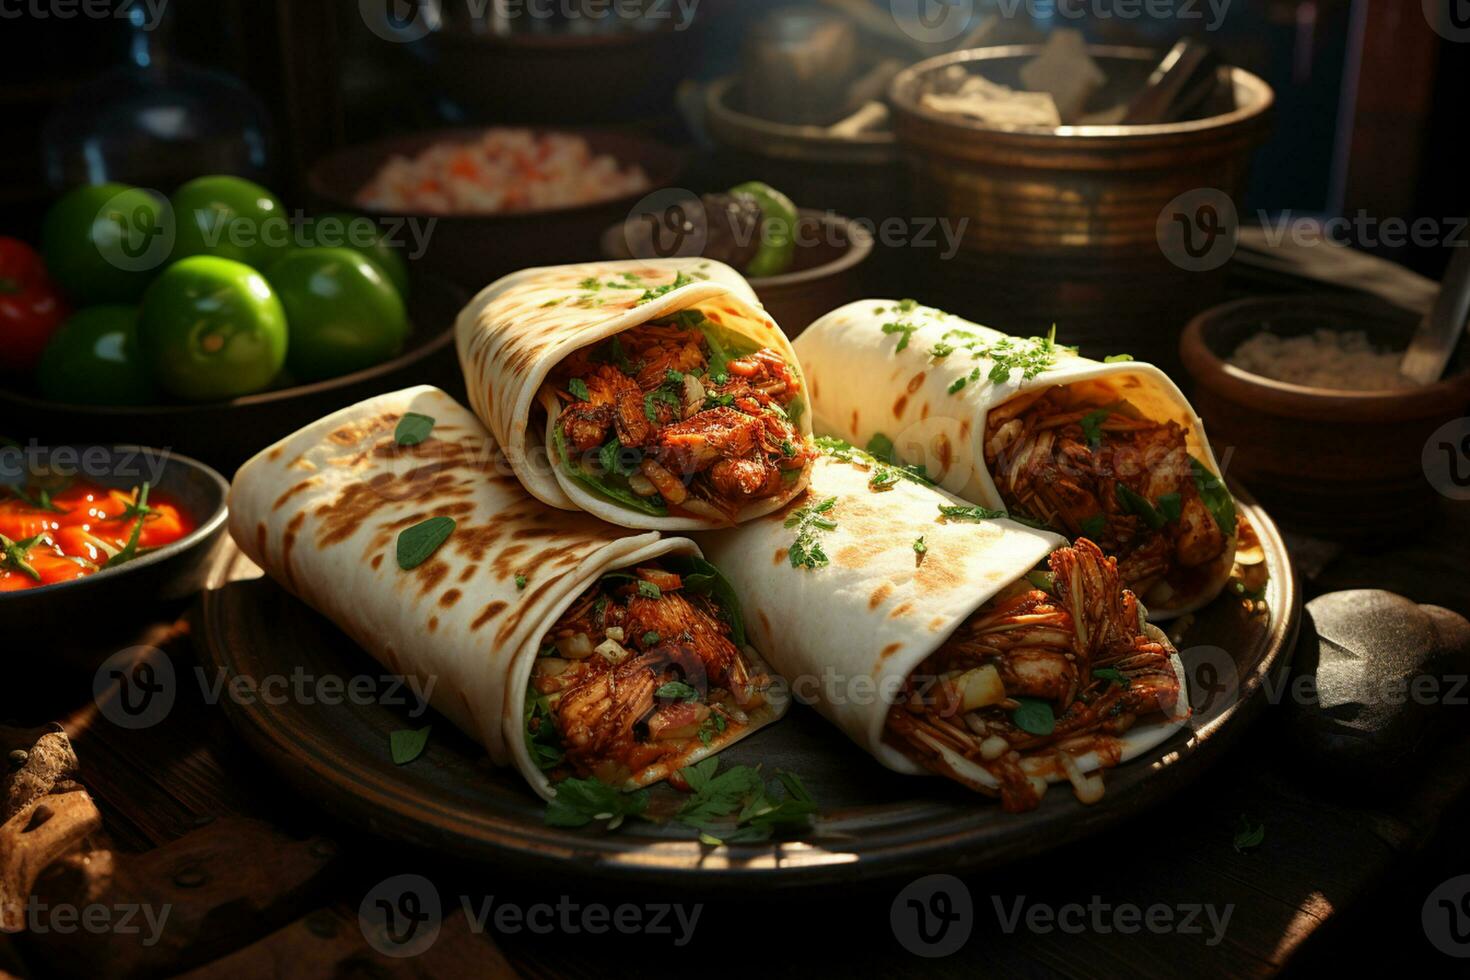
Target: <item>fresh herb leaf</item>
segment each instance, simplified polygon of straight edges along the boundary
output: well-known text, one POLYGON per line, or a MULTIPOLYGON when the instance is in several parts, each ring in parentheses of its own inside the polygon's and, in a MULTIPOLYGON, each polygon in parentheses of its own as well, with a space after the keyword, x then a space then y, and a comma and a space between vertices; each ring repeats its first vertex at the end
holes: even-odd
POLYGON ((1027 573, 1026 578, 1035 588, 1053 595, 1056 595, 1055 578, 1051 572, 1038 569, 1027 573))
POLYGON ((136 515, 136 520, 128 539, 122 549, 108 559, 103 568, 112 568, 137 558, 140 553, 139 542, 145 521, 152 512, 147 505, 151 485, 145 481, 136 494, 134 502, 127 507, 117 519, 125 519, 130 515, 136 515))
POLYGON ((1104 363, 1115 363, 1130 362, 1135 359, 1130 355, 1125 353, 1121 354, 1108 355, 1104 359, 1104 363))
POLYGON ((917 325, 901 322, 890 322, 882 325, 881 329, 884 335, 901 334, 898 344, 895 348, 895 352, 900 352, 908 347, 912 334, 918 330, 917 325))
POLYGON ((865 451, 876 460, 887 463, 897 463, 896 449, 892 440, 883 433, 879 432, 873 435, 868 442, 865 451))
POLYGON ((944 517, 954 520, 960 520, 977 521, 1010 518, 1006 511, 990 509, 979 505, 939 505, 939 510, 944 517))
POLYGON ((393 762, 397 765, 404 765, 416 759, 425 751, 432 725, 416 730, 395 730, 390 735, 390 749, 393 762))
POLYGON ((913 541, 912 546, 913 550, 920 560, 928 553, 928 547, 922 535, 913 541))
POLYGON ((640 641, 644 647, 650 647, 658 644, 661 640, 661 635, 656 631, 651 630, 644 633, 640 641))
POLYGON ((819 569, 828 565, 830 561, 818 539, 818 532, 833 530, 838 526, 836 522, 825 516, 837 503, 837 497, 831 497, 817 504, 805 506, 795 511, 784 523, 785 528, 795 528, 797 533, 788 555, 792 568, 819 569))
POLYGON ((414 569, 425 562, 449 537, 458 525, 453 518, 439 516, 430 518, 402 531, 397 539, 396 556, 400 568, 406 571, 414 569))
POLYGON ((639 299, 636 305, 642 305, 665 295, 686 285, 693 284, 696 280, 687 276, 680 270, 673 282, 656 288, 646 290, 639 299))
POLYGON ((1236 510, 1233 498, 1222 479, 1213 473, 1197 458, 1190 457, 1191 468, 1194 481, 1203 501, 1218 525, 1227 538, 1236 532, 1236 510))
POLYGON ((1167 523, 1178 520, 1182 513, 1182 495, 1177 492, 1172 492, 1161 495, 1154 503, 1158 511, 1167 523))
POLYGON ((1095 451, 1100 448, 1102 437, 1102 424, 1109 416, 1112 410, 1108 408, 1101 408, 1090 412, 1083 416, 1079 423, 1088 440, 1090 448, 1095 451))
POLYGON ((399 446, 407 447, 421 444, 430 434, 436 422, 436 418, 418 413, 408 412, 402 416, 395 429, 395 443, 399 446))
POLYGON ((1167 521, 1147 499, 1133 490, 1124 483, 1120 481, 1115 484, 1115 492, 1119 503, 1124 510, 1139 516, 1152 530, 1160 530, 1167 521))
POLYGON ((947 357, 954 352, 956 348, 951 344, 944 341, 939 341, 929 351, 930 356, 937 359, 942 359, 947 357))
POLYGON ((1107 525, 1105 517, 1098 513, 1079 522, 1079 528, 1083 536, 1093 539, 1099 538, 1105 533, 1107 525))
POLYGON ((1094 668, 1092 671, 1092 676, 1097 679, 1106 680, 1125 688, 1131 684, 1128 679, 1118 668, 1109 667, 1103 668, 1094 668))
POLYGON ((806 829, 819 807, 796 774, 777 771, 777 779, 783 792, 780 797, 774 796, 757 768, 736 765, 717 773, 718 760, 712 757, 681 771, 692 792, 690 798, 676 814, 675 820, 700 829, 700 841, 712 846, 734 842, 767 840, 778 830, 806 829))
POLYGON ((699 700, 700 695, 697 689, 682 681, 668 681, 655 690, 655 697, 664 700, 668 700, 692 702, 699 700))
POLYGON ((568 391, 575 399, 585 402, 590 401, 590 394, 587 386, 584 380, 580 378, 572 378, 568 384, 568 391))
MULTIPOLYGON (((922 465, 891 465, 882 458, 868 451, 861 450, 837 437, 817 436, 813 442, 819 450, 838 460, 874 470, 868 485, 875 491, 889 489, 900 480, 908 480, 925 485, 932 485, 922 465)), ((882 447, 886 442, 889 458, 893 457, 893 444, 880 434, 870 441, 869 445, 882 447)))
POLYGON ((615 436, 600 448, 598 457, 601 468, 606 472, 626 477, 638 471, 639 467, 637 459, 640 454, 635 450, 625 453, 619 438, 615 436), (630 454, 633 458, 627 459, 630 454))
POLYGON ((724 715, 720 711, 714 710, 702 724, 697 735, 703 745, 709 746, 717 735, 721 734, 727 729, 727 723, 724 715))
POLYGON ((524 722, 526 745, 533 762, 543 771, 550 770, 561 764, 565 757, 559 733, 555 725, 548 698, 529 690, 526 702, 524 722))
POLYGON ((637 582, 637 594, 641 597, 649 599, 660 599, 662 595, 660 588, 652 582, 644 581, 637 582))
POLYGON ((602 496, 638 511, 656 516, 667 516, 667 508, 660 496, 642 497, 632 491, 625 482, 604 473, 594 473, 582 468, 567 451, 563 425, 553 425, 553 447, 566 474, 602 496))
POLYGON ((515 577, 515 584, 518 591, 526 588, 528 581, 527 577, 523 574, 517 574, 515 577))
POLYGON ((556 795, 548 804, 544 819, 547 826, 564 827, 581 827, 595 820, 608 820, 608 830, 616 829, 628 816, 640 816, 647 810, 648 794, 646 790, 624 793, 613 787, 594 779, 569 778, 555 785, 556 795))
POLYGON ((1263 823, 1253 823, 1246 815, 1242 814, 1239 823, 1239 828, 1234 835, 1233 846, 1237 853, 1243 853, 1247 850, 1253 849, 1263 843, 1265 835, 1265 828, 1263 823))
POLYGON ((1050 702, 1035 698, 1017 698, 1019 705, 1012 714, 1012 721, 1020 729, 1034 735, 1043 736, 1051 735, 1055 729, 1055 717, 1050 702))

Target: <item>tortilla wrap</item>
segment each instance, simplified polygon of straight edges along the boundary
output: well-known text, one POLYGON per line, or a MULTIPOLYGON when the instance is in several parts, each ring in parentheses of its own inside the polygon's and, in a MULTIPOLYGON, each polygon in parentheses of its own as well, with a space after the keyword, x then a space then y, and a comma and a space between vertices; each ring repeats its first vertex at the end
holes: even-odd
MULTIPOLYGON (((1062 536, 1003 519, 977 521, 944 519, 938 507, 964 502, 936 488, 904 480, 878 493, 870 488, 871 469, 824 456, 815 463, 808 496, 779 512, 734 530, 696 536, 709 559, 720 566, 742 597, 751 640, 789 685, 793 698, 810 704, 886 767, 904 774, 930 774, 883 737, 888 709, 899 687, 970 615, 1067 541, 1062 536), (838 525, 818 537, 831 564, 820 568, 794 568, 787 558, 796 532, 783 524, 798 508, 836 497, 836 503, 825 515, 838 525), (922 537, 926 550, 920 561, 913 543, 922 537)), ((1174 717, 1148 716, 1110 745, 1074 758, 1083 773, 1137 757, 1165 740, 1182 725, 1188 709, 1182 706, 1174 717)), ((1028 760, 1027 771, 1053 782, 1068 778, 1055 759, 1044 753, 1028 760)), ((1163 634, 1150 625, 1148 636, 1165 644, 1180 685, 1180 705, 1188 705, 1182 664, 1163 634)))
MULTIPOLYGON (((495 765, 515 765, 539 794, 549 799, 555 790, 526 750, 524 710, 527 685, 543 634, 569 604, 605 573, 667 555, 700 555, 695 543, 685 538, 621 530, 588 516, 551 510, 525 493, 482 424, 470 412, 438 388, 421 386, 369 399, 313 423, 257 455, 238 470, 229 496, 230 530, 239 547, 276 581, 335 623, 394 674, 433 682, 431 705, 484 746, 495 765), (429 559, 408 572, 399 567, 396 551, 399 533, 434 516, 452 517, 457 527, 429 559), (433 418, 433 430, 418 446, 398 446, 394 431, 409 411, 433 418)), ((695 745, 685 765, 717 751, 780 716, 780 705, 752 717, 752 724, 695 745)))
MULTIPOLYGON (((1178 387, 1157 366, 1131 361, 1106 363, 1085 358, 1060 348, 1053 364, 1029 379, 1016 369, 1000 384, 988 379, 994 361, 959 351, 941 359, 930 353, 951 331, 964 330, 991 344, 1008 335, 929 307, 878 299, 854 302, 824 316, 798 337, 795 347, 807 376, 813 407, 813 427, 818 434, 840 437, 862 448, 880 433, 891 439, 897 456, 907 463, 921 465, 936 483, 967 501, 998 510, 1007 508, 984 459, 988 413, 1020 394, 1104 377, 1149 419, 1176 422, 1185 430, 1187 450, 1217 477, 1222 472, 1207 440, 1202 422, 1178 387), (899 322, 913 330, 884 332, 884 325, 899 322)), ((1235 531, 1230 529, 1223 553, 1199 573, 1203 585, 1192 595, 1172 599, 1148 596, 1150 613, 1156 620, 1181 615, 1211 602, 1228 581, 1234 564, 1235 531)))
MULTIPOLYGON (((542 385, 556 366, 573 352, 680 311, 697 309, 725 330, 780 352, 800 378, 796 355, 788 339, 765 312, 748 283, 736 271, 720 263, 699 258, 602 262, 521 270, 485 288, 459 315, 456 326, 457 345, 471 406, 503 448, 515 474, 530 493, 545 504, 565 510, 581 510, 625 527, 660 530, 700 530, 717 525, 694 517, 646 514, 596 494, 555 466, 552 432, 558 415, 555 398, 543 398, 542 385), (644 294, 674 284, 681 275, 693 281, 644 302, 644 294), (638 279, 635 288, 605 286, 630 275, 638 279), (582 288, 591 281, 604 284, 594 289, 582 288)), ((779 509, 806 486, 805 472, 779 495, 754 502, 737 515, 737 523, 779 509)), ((792 414, 803 436, 811 437, 810 411, 792 414)))

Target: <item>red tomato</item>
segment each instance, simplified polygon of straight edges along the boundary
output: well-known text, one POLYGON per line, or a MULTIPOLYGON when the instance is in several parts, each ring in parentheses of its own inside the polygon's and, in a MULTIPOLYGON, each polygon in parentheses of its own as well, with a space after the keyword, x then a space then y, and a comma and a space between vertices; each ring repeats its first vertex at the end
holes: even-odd
POLYGON ((69 312, 58 291, 51 281, 37 252, 24 242, 13 238, 0 237, 0 372, 27 372, 33 370, 51 336, 69 312))

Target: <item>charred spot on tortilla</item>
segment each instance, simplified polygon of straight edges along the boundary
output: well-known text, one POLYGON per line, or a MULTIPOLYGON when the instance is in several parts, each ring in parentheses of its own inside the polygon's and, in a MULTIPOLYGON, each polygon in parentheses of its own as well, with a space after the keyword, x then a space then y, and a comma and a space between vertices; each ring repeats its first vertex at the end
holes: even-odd
POLYGON ((908 395, 902 393, 895 401, 892 409, 893 415, 897 418, 901 418, 907 405, 908 399, 908 395))
POLYGON ((870 609, 876 610, 878 606, 890 596, 894 590, 894 585, 890 582, 883 582, 871 593, 868 603, 870 609))
POLYGON ((379 569, 384 559, 384 555, 380 553, 374 555, 370 560, 370 565, 373 570, 379 569))
POLYGON ((879 654, 879 660, 886 659, 896 653, 902 648, 903 644, 899 642, 893 642, 883 647, 879 654))
POLYGON ((431 616, 427 622, 427 628, 430 633, 436 632, 439 624, 439 620, 437 616, 431 616))
POLYGON ((456 588, 452 588, 447 591, 440 597, 439 602, 440 606, 447 608, 452 608, 462 596, 462 592, 456 588))
POLYGON ((473 632, 480 629, 506 609, 509 605, 505 601, 495 600, 486 605, 472 622, 470 627, 473 632))
POLYGON ((272 505, 272 510, 279 510, 294 497, 318 484, 320 478, 310 477, 295 484, 280 495, 272 505))
POLYGON ((917 392, 922 385, 926 376, 926 372, 920 371, 907 383, 907 393, 911 395, 917 392))

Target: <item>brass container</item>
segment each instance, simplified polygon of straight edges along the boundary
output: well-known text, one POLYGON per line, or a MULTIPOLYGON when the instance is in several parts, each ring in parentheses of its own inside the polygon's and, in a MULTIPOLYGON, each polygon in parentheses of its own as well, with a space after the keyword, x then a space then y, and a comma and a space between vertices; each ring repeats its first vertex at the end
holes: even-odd
MULTIPOLYGON (((958 256, 944 265, 972 285, 977 315, 1007 327, 1059 324, 1059 335, 1091 352, 1122 351, 1172 362, 1179 330, 1193 313, 1219 301, 1228 267, 1219 248, 1233 249, 1236 209, 1245 184, 1250 154, 1266 137, 1273 94, 1266 82, 1239 68, 1222 69, 1220 111, 1201 119, 1157 125, 1073 125, 1044 130, 986 126, 975 120, 940 113, 919 104, 935 73, 955 65, 1018 89, 1020 68, 1040 52, 1040 46, 1016 45, 956 52, 919 62, 896 77, 891 89, 895 128, 912 180, 915 215, 967 222, 958 256), (1183 208, 1205 225, 1191 230, 1190 250, 1179 251, 1165 209, 1184 194, 1183 208), (1222 247, 1213 243, 1221 234, 1229 237, 1222 247)), ((1117 105, 1142 86, 1161 55, 1150 49, 1094 46, 1088 49, 1109 80, 1092 104, 1117 105)))

